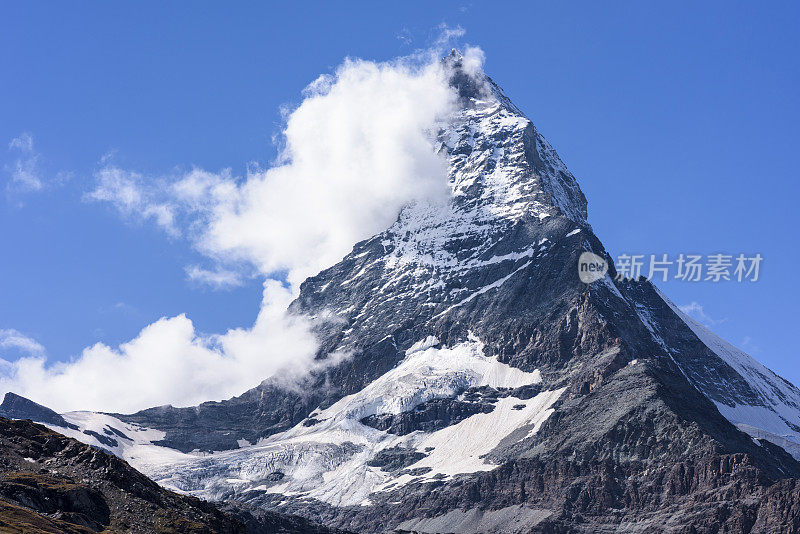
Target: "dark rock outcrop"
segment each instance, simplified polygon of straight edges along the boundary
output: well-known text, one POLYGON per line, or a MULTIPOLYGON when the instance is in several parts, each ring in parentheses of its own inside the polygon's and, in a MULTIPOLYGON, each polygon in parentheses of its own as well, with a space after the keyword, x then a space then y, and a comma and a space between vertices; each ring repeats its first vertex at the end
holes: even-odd
POLYGON ((270 382, 265 382, 260 386, 241 395, 223 402, 211 401, 189 408, 176 408, 172 406, 163 406, 147 409, 131 415, 114 414, 121 420, 148 427, 166 430, 166 438, 157 444, 186 452, 195 450, 206 451, 233 449, 238 448, 238 439, 245 439, 253 444, 264 437, 286 430, 303 420, 316 406, 318 395, 302 396, 295 392, 287 391, 270 382))
POLYGON ((337 529, 329 529, 301 516, 277 513, 248 505, 243 503, 227 502, 220 505, 222 510, 241 521, 245 526, 247 534, 354 534, 348 531, 337 529))
POLYGON ((116 457, 66 437, 30 421, 0 418, 0 531, 12 533, 54 533, 85 534, 99 532, 155 533, 176 534, 315 533, 342 532, 329 530, 306 519, 265 511, 245 512, 243 506, 230 508, 230 513, 222 511, 215 505, 193 497, 179 495, 164 489, 116 457))
POLYGON ((494 410, 494 406, 489 402, 471 402, 454 399, 436 399, 418 405, 414 410, 397 414, 371 415, 362 419, 362 423, 376 429, 399 435, 404 435, 417 430, 428 432, 438 430, 459 422, 478 413, 489 413, 494 410))
POLYGON ((240 522, 218 510, 214 505, 195 498, 178 495, 164 489, 114 456, 61 435, 35 423, 0 418, 0 497, 7 512, 0 519, 9 531, 20 526, 14 523, 16 517, 38 515, 42 524, 53 523, 52 529, 65 528, 80 532, 110 531, 140 533, 203 533, 238 534, 246 531, 240 522))
POLYGON ((392 471, 399 470, 415 463, 420 459, 426 457, 425 453, 419 452, 413 449, 397 447, 380 450, 377 455, 367 462, 367 466, 378 467, 385 471, 392 471))
POLYGON ((53 410, 12 392, 7 392, 0 407, 0 417, 4 417, 10 419, 27 419, 38 422, 66 428, 77 429, 77 426, 67 422, 64 418, 53 410))

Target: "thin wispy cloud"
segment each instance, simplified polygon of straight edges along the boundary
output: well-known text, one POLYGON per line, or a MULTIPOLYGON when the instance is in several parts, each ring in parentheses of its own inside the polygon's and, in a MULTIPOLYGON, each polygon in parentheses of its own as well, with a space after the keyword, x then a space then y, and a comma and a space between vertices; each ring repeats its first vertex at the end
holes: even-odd
POLYGON ((396 38, 406 45, 412 44, 412 39, 410 31, 407 27, 403 27, 396 35, 396 38))
POLYGON ((11 140, 8 145, 8 149, 16 155, 16 159, 11 165, 6 167, 11 176, 10 187, 25 191, 37 191, 43 189, 43 182, 40 175, 39 164, 39 155, 34 149, 34 143, 33 136, 29 133, 25 132, 11 140))
POLYGON ((123 215, 130 220, 146 221, 151 219, 166 232, 173 237, 179 236, 180 232, 175 222, 175 213, 176 207, 168 202, 164 202, 153 200, 160 195, 158 190, 159 185, 145 181, 144 177, 139 173, 122 169, 109 164, 95 173, 96 185, 95 189, 85 195, 85 199, 91 201, 101 201, 110 203, 123 215))
POLYGON ((449 44, 463 37, 467 32, 460 26, 452 27, 445 23, 442 23, 437 27, 438 33, 433 45, 437 48, 444 48, 449 44))
POLYGON ((34 339, 14 329, 0 329, 0 349, 13 349, 27 355, 33 355, 40 356, 45 353, 45 348, 34 339))
POLYGON ((8 193, 25 193, 38 192, 63 185, 73 177, 73 173, 61 170, 47 175, 42 168, 41 155, 36 149, 33 135, 27 131, 10 140, 8 144, 8 152, 12 155, 13 162, 7 164, 3 167, 10 178, 6 188, 8 193))
POLYGON ((224 290, 242 286, 244 283, 244 278, 239 272, 230 270, 220 269, 213 270, 205 269, 196 265, 192 265, 185 268, 188 280, 192 282, 211 287, 213 289, 224 290))
POLYGON ((726 322, 728 318, 717 319, 713 318, 705 312, 703 305, 693 300, 691 303, 684 305, 678 307, 683 312, 706 326, 711 327, 726 322))
POLYGON ((111 313, 138 314, 138 310, 133 306, 122 301, 118 301, 112 304, 101 306, 98 310, 99 312, 104 314, 111 313))

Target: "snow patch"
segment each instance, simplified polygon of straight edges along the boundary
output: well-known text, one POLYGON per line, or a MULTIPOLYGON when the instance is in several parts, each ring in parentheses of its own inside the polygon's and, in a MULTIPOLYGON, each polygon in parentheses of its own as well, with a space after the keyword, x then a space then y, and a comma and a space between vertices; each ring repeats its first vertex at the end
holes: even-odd
POLYGON ((146 474, 157 468, 185 459, 187 455, 174 449, 153 444, 165 438, 165 432, 124 422, 110 415, 86 411, 76 411, 61 414, 66 421, 77 426, 79 430, 46 424, 50 429, 82 442, 105 450, 125 460, 136 469, 146 474), (97 439, 98 435, 108 439, 97 439), (109 443, 117 442, 115 446, 109 443))
MULTIPOLYGON (((543 422, 553 413, 552 404, 559 398, 566 388, 543 392, 532 398, 525 400, 509 397, 499 399, 492 412, 476 414, 456 424, 435 432, 426 437, 415 442, 416 449, 422 451, 433 448, 427 457, 411 465, 408 469, 423 468, 431 468, 429 472, 423 475, 421 479, 432 479, 438 475, 451 476, 457 474, 491 470, 498 466, 486 462, 483 457, 497 447, 501 441, 515 430, 528 425, 533 426, 525 437, 531 437, 536 433, 543 422)), ((406 483, 416 477, 406 474, 393 481, 396 485, 406 483)))

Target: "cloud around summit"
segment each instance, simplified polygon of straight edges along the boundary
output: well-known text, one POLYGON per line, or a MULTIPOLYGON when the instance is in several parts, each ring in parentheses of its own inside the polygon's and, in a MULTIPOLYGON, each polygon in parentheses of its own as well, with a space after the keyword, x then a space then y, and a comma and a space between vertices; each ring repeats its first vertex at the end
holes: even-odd
MULTIPOLYGON (((309 319, 287 315, 286 308, 304 279, 339 261, 357 243, 389 227, 403 206, 417 200, 445 200, 449 193, 446 160, 436 153, 431 134, 455 110, 456 96, 441 58, 441 42, 435 48, 384 63, 348 58, 330 74, 320 76, 304 89, 302 102, 286 115, 277 162, 265 169, 251 169, 242 177, 227 169, 217 172, 196 168, 178 175, 153 177, 114 165, 113 160, 105 157, 95 175, 95 186, 85 194, 85 201, 107 204, 124 219, 158 225, 173 239, 186 239, 212 264, 211 268, 189 265, 186 271, 190 282, 221 289, 235 287, 254 272, 265 279, 262 306, 252 326, 215 335, 197 332, 189 316, 164 317, 142 329, 137 337, 114 348, 101 343, 85 348, 73 361, 49 364, 43 349, 4 363, 0 377, 0 391, 11 390, 60 411, 79 409, 127 412, 162 404, 184 406, 237 395, 275 373, 296 378, 321 364, 314 359, 318 347, 309 319)), ((471 69, 481 69, 482 51, 471 47, 464 56, 471 69)))

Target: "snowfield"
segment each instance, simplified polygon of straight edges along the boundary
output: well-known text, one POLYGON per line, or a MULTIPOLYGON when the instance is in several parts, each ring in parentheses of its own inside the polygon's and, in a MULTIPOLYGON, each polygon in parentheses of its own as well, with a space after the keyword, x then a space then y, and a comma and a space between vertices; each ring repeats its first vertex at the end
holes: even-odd
MULTIPOLYGON (((309 426, 299 424, 285 432, 233 451, 185 454, 152 444, 163 437, 163 433, 126 424, 111 416, 86 412, 65 413, 65 418, 84 429, 109 435, 108 428, 112 427, 131 439, 117 437, 118 447, 94 443, 112 451, 167 488, 209 499, 219 499, 233 491, 239 494, 251 491, 310 497, 338 506, 368 504, 370 495, 415 481, 446 479, 455 475, 490 470, 498 467, 483 458, 505 438, 517 430, 520 440, 532 437, 553 411, 551 407, 565 390, 544 391, 527 400, 510 396, 498 399, 492 412, 475 414, 455 424, 433 432, 415 431, 402 437, 361 424, 361 419, 369 415, 402 413, 433 399, 454 398, 469 387, 515 388, 541 383, 539 371, 527 372, 509 366, 483 354, 483 343, 472 335, 469 340, 451 347, 440 347, 437 338, 429 337, 412 346, 398 365, 357 393, 345 397, 324 410, 315 410, 310 417, 320 422, 309 426), (419 459, 401 470, 385 471, 367 464, 381 451, 398 447, 418 453, 419 459)), ((85 441, 97 439, 80 431, 71 430, 69 435, 85 441)))
POLYGON ((79 430, 57 426, 45 425, 55 431, 93 446, 104 449, 125 460, 133 467, 144 473, 152 471, 155 466, 170 465, 185 458, 185 454, 174 449, 152 444, 164 438, 165 433, 158 430, 143 428, 137 425, 124 422, 110 415, 86 411, 62 413, 63 418, 68 422, 78 426, 79 430))

